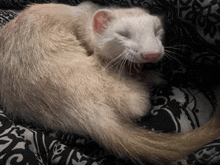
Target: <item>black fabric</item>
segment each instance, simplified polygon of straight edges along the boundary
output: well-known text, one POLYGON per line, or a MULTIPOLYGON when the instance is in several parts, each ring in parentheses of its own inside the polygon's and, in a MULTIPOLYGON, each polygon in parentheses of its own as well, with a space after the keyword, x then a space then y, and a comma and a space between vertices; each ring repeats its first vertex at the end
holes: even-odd
MULTIPOLYGON (((122 6, 141 6, 149 9, 151 13, 159 15, 164 17, 165 30, 166 32, 164 43, 166 52, 165 58, 158 64, 153 66, 160 71, 168 82, 169 86, 159 89, 155 89, 152 94, 151 101, 153 106, 150 114, 138 120, 137 124, 148 129, 164 132, 187 132, 199 127, 208 122, 214 111, 216 102, 212 89, 219 84, 220 66, 219 58, 220 46, 220 0, 127 0, 121 0, 117 1, 107 0, 94 0, 93 2, 104 5, 108 5, 112 4, 122 6)), ((86 138, 76 135, 64 134, 61 132, 54 132, 50 130, 44 130, 18 120, 11 120, 0 111, 0 164, 36 164, 40 165, 57 164, 67 164, 94 165, 98 164, 111 165, 133 164, 128 160, 120 159, 104 149, 91 139, 86 138)), ((188 156, 187 160, 180 160, 177 165, 220 164, 220 138, 202 147, 188 156)), ((23 9, 27 4, 36 3, 42 3, 55 2, 73 5, 79 4, 82 0, 44 0, 2 0, 0 3, 0 9, 7 9, 9 10, 0 10, 0 28, 17 15, 9 9, 23 9)))

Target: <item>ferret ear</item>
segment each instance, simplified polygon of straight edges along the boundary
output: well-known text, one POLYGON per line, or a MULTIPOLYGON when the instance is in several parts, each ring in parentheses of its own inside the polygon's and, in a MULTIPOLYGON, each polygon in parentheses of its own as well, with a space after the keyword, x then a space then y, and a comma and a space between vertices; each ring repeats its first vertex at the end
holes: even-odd
POLYGON ((114 17, 114 14, 109 10, 105 10, 101 9, 103 10, 99 10, 94 14, 93 21, 93 31, 97 33, 101 34, 106 27, 107 27, 109 22, 111 22, 114 17))

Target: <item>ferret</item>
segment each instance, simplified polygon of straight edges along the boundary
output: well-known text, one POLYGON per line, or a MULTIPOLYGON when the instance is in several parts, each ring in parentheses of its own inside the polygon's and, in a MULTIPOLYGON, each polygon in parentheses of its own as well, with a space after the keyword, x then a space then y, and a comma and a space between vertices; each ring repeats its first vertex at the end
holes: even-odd
POLYGON ((141 164, 144 159, 156 164, 171 164, 183 158, 196 149, 220 136, 219 119, 219 107, 213 119, 208 124, 189 133, 183 134, 169 134, 153 132, 136 125, 133 120, 147 114, 151 106, 149 100, 150 94, 148 85, 151 81, 151 73, 146 72, 142 73, 136 70, 134 66, 158 62, 164 55, 164 48, 162 44, 162 37, 164 33, 162 21, 159 17, 151 15, 143 9, 137 8, 102 7, 90 2, 86 2, 74 7, 60 4, 37 4, 29 6, 14 19, 1 29, 0 34, 0 89, 2 101, 6 113, 43 127, 47 129, 58 130, 67 133, 74 133, 85 136, 90 136, 98 143, 121 157, 127 157, 136 162, 141 164))

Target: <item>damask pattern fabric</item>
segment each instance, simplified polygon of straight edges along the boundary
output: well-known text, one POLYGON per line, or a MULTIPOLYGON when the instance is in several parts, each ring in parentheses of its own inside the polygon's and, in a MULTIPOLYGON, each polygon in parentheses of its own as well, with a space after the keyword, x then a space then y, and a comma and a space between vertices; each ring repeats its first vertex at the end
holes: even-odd
POLYGON ((41 131, 35 131, 24 127, 19 125, 15 125, 4 115, 2 109, 0 112, 0 119, 1 123, 0 128, 0 164, 5 165, 3 164, 10 165, 29 165, 27 164, 34 165, 61 164, 83 164, 98 165, 97 163, 85 156, 81 153, 62 144, 54 138, 50 136, 45 132, 41 131))
MULTIPOLYGON (((64 134, 59 132, 46 131, 20 121, 10 121, 10 118, 5 116, 1 110, 0 113, 0 160, 0 164, 13 164, 11 165, 19 164, 24 165, 28 164, 39 165, 57 164, 80 165, 97 165, 101 164, 106 165, 111 165, 134 164, 128 160, 123 160, 113 156, 113 155, 101 147, 91 139, 88 139, 75 135, 64 134)), ((166 87, 166 88, 158 90, 155 89, 154 94, 152 97, 152 102, 153 108, 150 117, 145 117, 136 122, 146 128, 159 131, 168 132, 187 132, 200 126, 207 122, 211 118, 213 106, 203 93, 189 88, 166 87)), ((201 148, 197 151, 189 156, 188 160, 183 160, 177 163, 179 164, 190 165, 203 161, 207 164, 215 163, 220 161, 219 153, 220 149, 220 139, 219 139, 201 148)))
MULTIPOLYGON (((220 0, 163 0, 122 0, 118 1, 106 0, 94 0, 92 1, 103 5, 115 4, 121 6, 141 6, 149 9, 151 13, 163 15, 164 19, 166 34, 164 42, 166 49, 166 58, 161 63, 156 66, 164 75, 170 85, 160 89, 154 89, 151 102, 153 106, 151 114, 138 120, 137 124, 148 129, 164 132, 173 132, 177 133, 190 131, 205 124, 211 117, 215 108, 216 102, 215 98, 211 89, 220 82, 217 78, 220 73, 220 61, 219 57, 220 47, 220 0)), ((0 164, 20 164, 47 165, 52 164, 85 165, 116 165, 133 164, 128 160, 122 160, 104 149, 91 139, 88 139, 75 135, 64 134, 60 132, 54 132, 50 130, 44 130, 18 120, 12 120, 9 116, 5 116, 0 110, 0 164)), ((187 160, 180 160, 176 165, 220 164, 220 138, 216 140, 202 147, 188 156, 187 160)), ((23 9, 27 4, 34 3, 42 3, 55 2, 73 5, 78 4, 83 0, 0 0, 0 9, 23 9)), ((0 28, 17 15, 14 12, 7 10, 0 10, 0 28)))
POLYGON ((7 12, 0 9, 0 28, 1 28, 8 22, 16 16, 16 14, 15 13, 11 11, 7 11, 7 12))

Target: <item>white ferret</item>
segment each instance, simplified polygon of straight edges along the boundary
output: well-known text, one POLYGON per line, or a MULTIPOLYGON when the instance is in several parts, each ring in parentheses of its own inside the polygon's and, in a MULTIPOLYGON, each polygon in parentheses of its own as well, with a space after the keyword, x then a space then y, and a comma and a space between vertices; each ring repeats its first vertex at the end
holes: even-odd
POLYGON ((154 163, 163 164, 169 164, 182 158, 202 145, 215 139, 220 135, 219 120, 219 111, 207 125, 186 134, 166 134, 150 131, 137 126, 132 120, 147 113, 150 107, 148 85, 149 80, 148 73, 142 74, 132 69, 135 63, 142 64, 148 62, 157 62, 164 56, 164 48, 161 42, 161 38, 163 34, 163 27, 160 19, 139 8, 124 9, 118 8, 102 8, 90 2, 86 2, 76 7, 58 4, 46 4, 32 5, 20 13, 0 31, 0 88, 2 101, 7 113, 33 123, 55 130, 60 130, 67 133, 76 133, 81 135, 90 136, 99 143, 120 156, 126 156, 137 162, 146 159, 154 163), (136 74, 141 74, 142 79, 135 78, 136 74), (87 51, 94 54, 88 57, 87 51), (128 75, 134 72, 133 76, 128 75))

